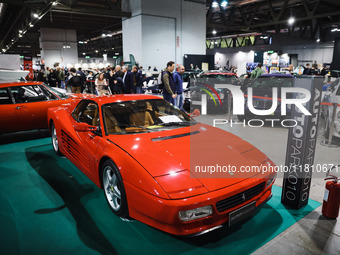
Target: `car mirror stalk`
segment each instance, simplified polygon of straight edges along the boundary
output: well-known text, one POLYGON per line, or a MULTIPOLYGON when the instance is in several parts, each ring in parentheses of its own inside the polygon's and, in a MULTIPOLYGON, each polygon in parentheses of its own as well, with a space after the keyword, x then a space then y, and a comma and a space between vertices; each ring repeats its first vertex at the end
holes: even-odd
POLYGON ((77 123, 73 125, 75 126, 74 127, 75 131, 80 132, 88 132, 97 131, 97 127, 96 126, 92 126, 86 123, 77 123))

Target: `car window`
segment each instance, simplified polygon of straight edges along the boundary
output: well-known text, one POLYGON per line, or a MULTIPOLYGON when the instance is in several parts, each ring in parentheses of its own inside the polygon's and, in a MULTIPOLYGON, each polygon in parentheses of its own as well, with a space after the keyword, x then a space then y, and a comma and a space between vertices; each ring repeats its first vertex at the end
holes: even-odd
POLYGON ((95 102, 91 101, 83 100, 78 105, 72 114, 76 121, 89 124, 90 125, 95 126, 99 126, 100 123, 99 118, 99 108, 97 104, 95 102))
POLYGON ((58 97, 52 93, 47 88, 42 85, 39 85, 39 86, 41 89, 45 94, 48 98, 50 100, 58 100, 58 97))
POLYGON ((22 86, 10 87, 11 93, 12 93, 16 103, 25 103, 36 102, 47 101, 48 99, 47 97, 40 87, 41 86, 36 85, 33 85, 29 86, 22 86))
POLYGON ((197 80, 198 82, 214 84, 235 84, 235 81, 236 83, 238 79, 235 75, 223 74, 202 74, 197 80))
POLYGON ((13 103, 11 99, 7 90, 7 88, 0 88, 0 103, 1 105, 6 104, 11 104, 13 103))
POLYGON ((183 112, 175 108, 167 102, 161 99, 152 99, 148 100, 143 100, 129 101, 106 104, 103 107, 104 126, 106 134, 127 134, 141 132, 153 132, 163 130, 167 130, 195 124, 196 122, 183 112))

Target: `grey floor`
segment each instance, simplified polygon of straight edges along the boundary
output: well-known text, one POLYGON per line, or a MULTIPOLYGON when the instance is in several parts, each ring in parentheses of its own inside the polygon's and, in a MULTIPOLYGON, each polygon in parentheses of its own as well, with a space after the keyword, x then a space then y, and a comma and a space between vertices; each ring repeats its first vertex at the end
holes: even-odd
MULTIPOLYGON (((258 255, 263 254, 340 254, 340 223, 335 220, 325 220, 321 213, 322 205, 315 210, 252 254, 258 255)), ((288 129, 280 126, 272 127, 268 125, 263 127, 253 128, 241 125, 236 125, 230 128, 230 124, 216 126, 238 136, 252 144, 266 154, 272 161, 278 165, 284 165, 286 150, 288 133, 288 129)), ((321 119, 319 126, 316 150, 314 164, 324 165, 335 164, 340 164, 340 147, 332 148, 321 145, 321 141, 324 140, 323 134, 324 132, 324 124, 321 119)), ((325 187, 324 174, 322 173, 313 175, 311 185, 310 198, 322 203, 324 194, 325 187)), ((227 115, 200 115, 196 120, 206 124, 213 125, 214 119, 227 119, 227 115)), ((282 187, 283 175, 279 173, 275 185, 282 187)), ((232 121, 236 122, 238 118, 232 117, 232 121)))

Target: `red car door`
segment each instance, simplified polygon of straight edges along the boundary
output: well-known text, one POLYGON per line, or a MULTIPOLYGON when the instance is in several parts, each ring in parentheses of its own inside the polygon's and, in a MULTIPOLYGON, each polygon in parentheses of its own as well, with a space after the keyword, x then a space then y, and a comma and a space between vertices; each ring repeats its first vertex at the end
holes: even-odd
POLYGON ((18 128, 21 130, 38 129, 43 128, 47 128, 47 108, 56 106, 60 104, 59 100, 50 100, 46 95, 41 89, 39 85, 29 85, 27 86, 23 86, 11 87, 11 91, 15 100, 15 113, 20 124, 18 128))
POLYGON ((0 88, 0 105, 1 113, 0 130, 0 134, 3 133, 18 131, 17 129, 20 127, 17 116, 16 115, 16 105, 14 104, 12 99, 9 93, 7 88, 0 88))

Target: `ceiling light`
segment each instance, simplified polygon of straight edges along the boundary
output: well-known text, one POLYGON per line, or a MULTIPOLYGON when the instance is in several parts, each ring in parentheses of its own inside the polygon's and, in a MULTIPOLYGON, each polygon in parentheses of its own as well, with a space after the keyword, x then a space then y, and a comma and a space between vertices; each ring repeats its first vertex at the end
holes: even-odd
POLYGON ((119 55, 119 53, 115 53, 115 55, 119 55))
POLYGON ((33 16, 35 18, 39 18, 39 15, 36 13, 34 13, 33 16))
POLYGON ((84 44, 84 42, 83 41, 79 41, 79 44, 84 44))
POLYGON ((336 28, 334 28, 330 31, 333 32, 335 32, 340 31, 340 29, 336 28))
POLYGON ((97 53, 98 53, 98 50, 94 51, 97 53))
POLYGON ((33 27, 35 26, 31 23, 29 23, 30 28, 31 27, 33 27))
POLYGON ((288 20, 288 24, 290 25, 294 24, 295 20, 295 18, 294 17, 290 17, 288 20))
POLYGON ((111 49, 114 50, 114 48, 111 49))
POLYGON ((102 33, 102 37, 106 37, 106 34, 104 33, 102 33))
POLYGON ((86 55, 85 51, 84 53, 81 54, 86 55))
POLYGON ((56 1, 55 1, 51 4, 54 6, 55 6, 59 3, 56 1))
POLYGON ((221 4, 221 7, 226 7, 228 4, 229 3, 225 0, 223 0, 221 4))
POLYGON ((23 31, 24 30, 19 30, 20 35, 23 31))
POLYGON ((19 34, 20 39, 22 36, 22 34, 19 34))
POLYGON ((320 38, 319 37, 316 41, 316 42, 320 42, 320 38))
POLYGON ((211 32, 215 35, 217 33, 216 30, 214 30, 211 32))
POLYGON ((107 34, 107 37, 112 37, 112 34, 107 34))
POLYGON ((217 8, 219 4, 218 3, 217 1, 213 1, 212 6, 213 8, 217 8))

